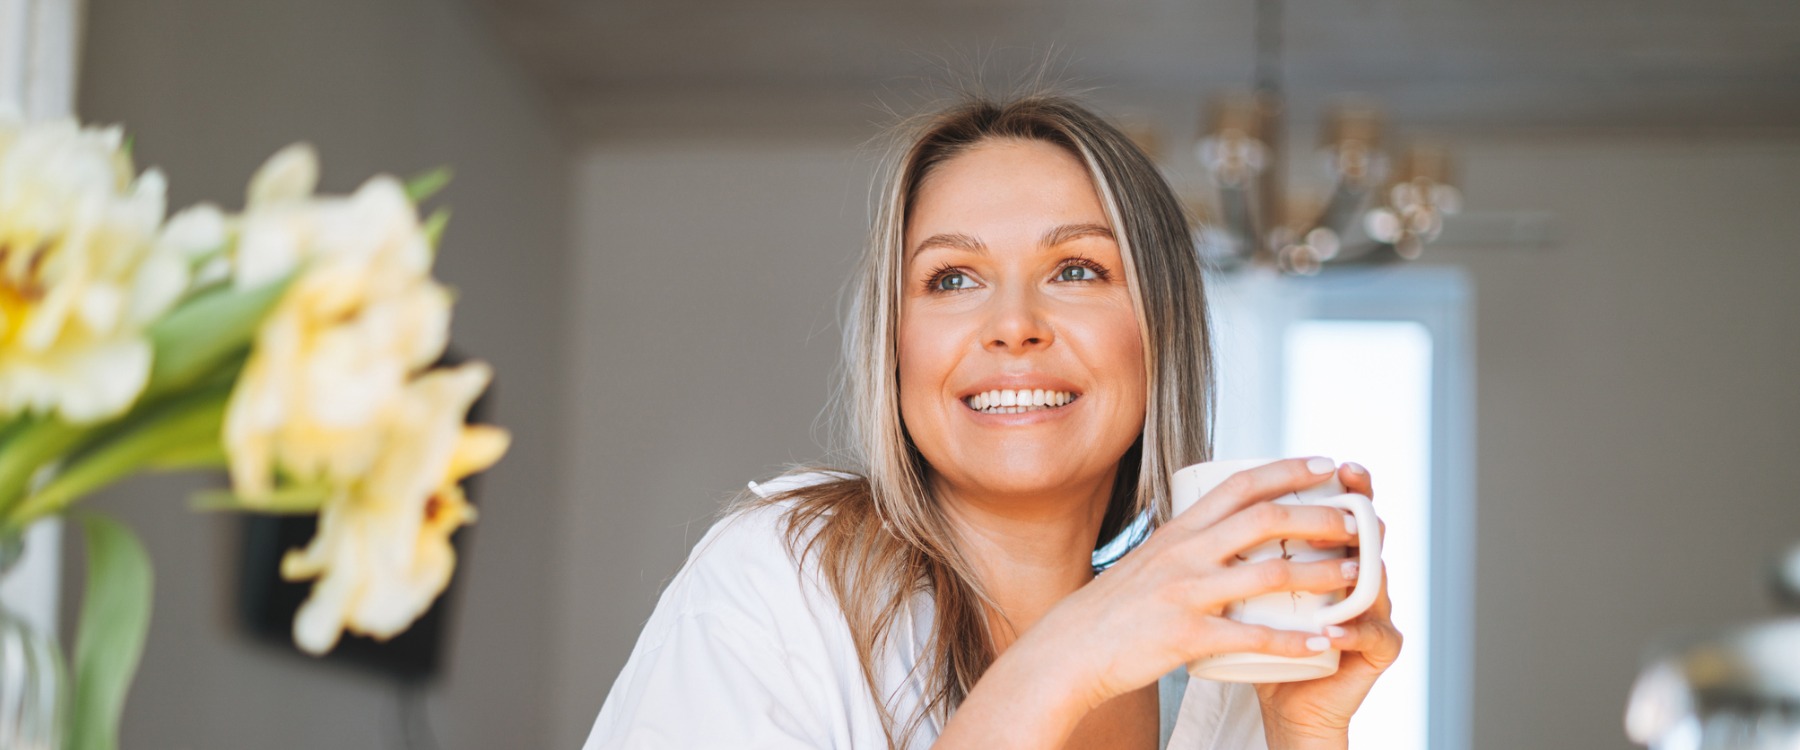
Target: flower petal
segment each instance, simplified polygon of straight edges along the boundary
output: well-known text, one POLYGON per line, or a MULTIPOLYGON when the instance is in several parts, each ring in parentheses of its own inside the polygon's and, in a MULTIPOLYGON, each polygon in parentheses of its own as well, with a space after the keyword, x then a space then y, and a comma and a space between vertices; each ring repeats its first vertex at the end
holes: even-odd
POLYGON ((319 177, 319 162, 316 150, 309 143, 295 143, 283 148, 270 157, 253 176, 247 192, 247 206, 255 206, 306 199, 314 193, 319 177))

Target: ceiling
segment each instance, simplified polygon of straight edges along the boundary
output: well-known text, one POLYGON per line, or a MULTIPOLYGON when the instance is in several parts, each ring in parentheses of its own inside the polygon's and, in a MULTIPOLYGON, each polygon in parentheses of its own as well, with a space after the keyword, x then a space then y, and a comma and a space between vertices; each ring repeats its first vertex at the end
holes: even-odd
MULTIPOLYGON (((1038 72, 1066 87, 1093 88, 1092 96, 1117 116, 1165 131, 1196 120, 1205 94, 1248 84, 1255 66, 1253 1, 1088 0, 478 0, 500 37, 542 84, 578 131, 592 138, 679 136, 701 133, 755 137, 865 132, 924 97, 976 79, 1001 90, 1038 72)), ((1282 73, 1298 121, 1344 91, 1367 95, 1408 128, 1438 131, 1641 131, 1739 130, 1800 132, 1800 2, 1719 0, 1289 0, 1282 26, 1282 73)))

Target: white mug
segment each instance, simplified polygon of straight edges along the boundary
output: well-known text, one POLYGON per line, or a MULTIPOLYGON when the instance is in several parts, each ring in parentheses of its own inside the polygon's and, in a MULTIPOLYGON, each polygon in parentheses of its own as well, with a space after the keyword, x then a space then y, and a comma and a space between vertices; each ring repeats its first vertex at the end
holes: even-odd
MULTIPOLYGON (((1281 504, 1332 507, 1352 513, 1357 525, 1360 554, 1358 579, 1350 595, 1344 598, 1341 591, 1320 594, 1308 592, 1275 592, 1228 604, 1223 615, 1237 621, 1280 629, 1324 634, 1324 627, 1352 619, 1372 606, 1379 594, 1382 573, 1380 524, 1368 497, 1348 492, 1334 472, 1314 486, 1272 500, 1281 504)), ((1333 674, 1339 667, 1340 651, 1329 649, 1307 657, 1286 657, 1256 653, 1225 653, 1205 657, 1188 664, 1191 677, 1223 682, 1276 683, 1315 679, 1333 674)), ((1172 512, 1178 515, 1233 474, 1281 459, 1249 459, 1206 462, 1180 469, 1171 476, 1172 512)), ((1244 551, 1237 558, 1249 563, 1278 558, 1307 562, 1345 558, 1347 547, 1314 548, 1307 540, 1276 539, 1244 551)))

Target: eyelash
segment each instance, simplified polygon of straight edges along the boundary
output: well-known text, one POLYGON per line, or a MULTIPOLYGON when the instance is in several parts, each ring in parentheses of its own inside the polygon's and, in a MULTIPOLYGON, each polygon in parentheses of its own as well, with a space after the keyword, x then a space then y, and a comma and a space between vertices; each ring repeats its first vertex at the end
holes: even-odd
MULTIPOLYGON (((1089 281, 1106 281, 1111 279, 1111 273, 1106 267, 1095 261, 1084 256, 1077 255, 1066 259, 1057 267, 1053 277, 1061 275, 1068 267, 1077 266, 1092 270, 1098 279, 1076 281, 1071 283, 1079 283, 1089 281)), ((924 285, 926 293, 951 293, 964 290, 944 290, 938 288, 938 283, 947 275, 961 271, 956 265, 945 263, 936 267, 925 280, 924 285)))
POLYGON ((1056 269, 1058 274, 1062 273, 1067 267, 1076 266, 1086 268, 1094 272, 1098 281, 1106 281, 1111 279, 1111 273, 1105 266, 1085 256, 1077 255, 1065 260, 1065 262, 1056 269))

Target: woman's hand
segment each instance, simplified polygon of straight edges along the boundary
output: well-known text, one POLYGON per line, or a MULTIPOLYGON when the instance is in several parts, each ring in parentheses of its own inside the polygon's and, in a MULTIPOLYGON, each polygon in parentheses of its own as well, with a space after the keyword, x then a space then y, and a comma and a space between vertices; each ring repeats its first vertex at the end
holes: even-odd
MULTIPOLYGON (((1401 650, 1402 636, 1391 622, 1391 607, 1384 564, 1381 588, 1376 602, 1366 612, 1336 627, 1342 630, 1329 630, 1331 647, 1341 650, 1339 671, 1327 677, 1305 681, 1257 685, 1266 733, 1271 748, 1346 747, 1349 722, 1376 679, 1395 662, 1401 650)), ((1349 491, 1373 498, 1372 477, 1358 465, 1347 463, 1340 469, 1340 477, 1349 491)), ((1385 540, 1385 523, 1381 531, 1385 540)))
MULTIPOLYGON (((1236 473, 1161 528, 1113 567, 1065 598, 1031 626, 987 670, 946 725, 937 748, 1037 748, 1062 746, 1083 717, 1106 701, 1150 684, 1180 665, 1214 653, 1253 652, 1301 658, 1319 653, 1305 644, 1317 634, 1242 623, 1222 617, 1227 603, 1277 591, 1330 592, 1348 587, 1341 560, 1302 563, 1279 559, 1232 565, 1239 553, 1273 539, 1306 539, 1341 546, 1355 542, 1342 511, 1329 507, 1280 505, 1265 501, 1321 483, 1336 469, 1328 459, 1287 459, 1236 473)), ((1297 711, 1310 703, 1281 702, 1297 711)))
POLYGON ((1089 708, 1150 683, 1184 663, 1215 653, 1252 652, 1298 657, 1318 653, 1305 644, 1315 634, 1241 623, 1222 616, 1230 602, 1277 591, 1330 592, 1349 586, 1340 560, 1304 563, 1278 559, 1246 564, 1230 564, 1239 553, 1268 541, 1281 538, 1315 540, 1339 546, 1355 541, 1340 510, 1327 507, 1279 505, 1265 501, 1323 482, 1335 468, 1328 459, 1289 459, 1235 473, 1088 585, 1067 597, 1033 626, 1015 648, 1030 641, 1035 653, 1073 660, 1073 675, 1089 708))

